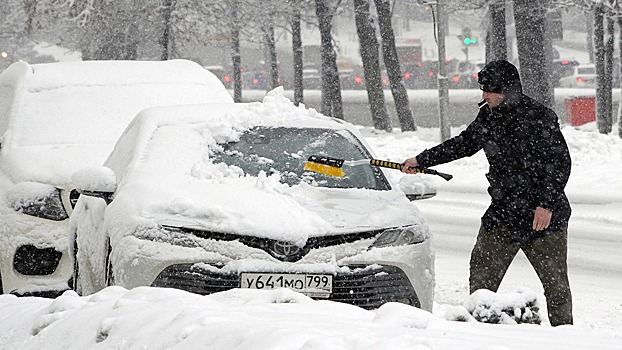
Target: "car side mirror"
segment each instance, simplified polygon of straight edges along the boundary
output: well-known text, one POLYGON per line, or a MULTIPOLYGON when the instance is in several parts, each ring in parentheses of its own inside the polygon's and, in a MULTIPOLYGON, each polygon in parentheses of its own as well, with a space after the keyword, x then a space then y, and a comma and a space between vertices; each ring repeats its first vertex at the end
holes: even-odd
POLYGON ((405 195, 410 201, 432 198, 432 197, 436 196, 437 192, 436 188, 429 183, 425 181, 419 177, 407 175, 402 177, 399 181, 399 186, 402 191, 405 195))
POLYGON ((82 195, 90 196, 104 199, 108 205, 112 200, 117 187, 117 179, 112 169, 104 166, 95 166, 93 167, 83 168, 74 173, 72 177, 72 181, 78 192, 82 195))

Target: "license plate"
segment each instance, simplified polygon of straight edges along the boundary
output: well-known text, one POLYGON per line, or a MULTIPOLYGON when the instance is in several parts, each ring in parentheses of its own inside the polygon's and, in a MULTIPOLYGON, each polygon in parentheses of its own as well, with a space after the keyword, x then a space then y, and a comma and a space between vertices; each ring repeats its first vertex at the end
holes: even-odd
POLYGON ((288 288, 306 295, 310 297, 323 298, 328 298, 332 292, 332 284, 333 276, 321 274, 296 274, 274 273, 241 273, 241 287, 253 289, 267 289, 288 288))

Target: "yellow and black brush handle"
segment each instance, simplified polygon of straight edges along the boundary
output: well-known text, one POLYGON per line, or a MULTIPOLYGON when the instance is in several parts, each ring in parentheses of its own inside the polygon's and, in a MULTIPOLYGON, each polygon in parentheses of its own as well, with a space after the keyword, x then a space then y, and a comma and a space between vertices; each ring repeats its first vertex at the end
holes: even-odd
MULTIPOLYGON (((347 165, 352 166, 366 164, 393 169, 402 170, 404 166, 404 164, 387 161, 375 159, 348 161, 341 159, 324 156, 313 155, 309 157, 304 169, 313 171, 327 175, 340 177, 345 175, 342 169, 343 165, 347 165)), ((437 175, 448 181, 452 179, 452 175, 439 172, 433 169, 421 167, 414 167, 417 173, 437 175)))
MULTIPOLYGON (((421 167, 411 167, 411 169, 414 169, 416 173, 426 174, 437 175, 448 181, 452 179, 454 175, 439 172, 433 169, 421 167)), ((376 166, 401 170, 404 168, 404 164, 387 161, 375 159, 372 159, 368 162, 372 165, 376 166)))

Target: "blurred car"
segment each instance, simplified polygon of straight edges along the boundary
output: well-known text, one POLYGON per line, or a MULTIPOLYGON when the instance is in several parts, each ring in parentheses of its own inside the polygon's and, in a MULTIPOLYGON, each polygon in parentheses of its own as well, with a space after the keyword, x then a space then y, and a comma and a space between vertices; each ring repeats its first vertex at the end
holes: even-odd
POLYGON ((232 77, 231 69, 227 71, 223 66, 217 65, 213 65, 211 66, 204 66, 204 68, 208 70, 216 76, 227 89, 228 89, 232 88, 233 84, 232 79, 233 81, 233 75, 232 77))
POLYGON ((465 61, 458 64, 458 70, 451 75, 449 81, 449 88, 456 89, 479 89, 478 77, 478 73, 485 67, 485 62, 473 62, 465 61))
POLYGON ((121 137, 104 166, 80 170, 73 176, 82 194, 72 215, 70 228, 75 241, 75 290, 84 296, 111 285, 133 288, 143 286, 176 288, 204 295, 235 288, 266 289, 289 288, 314 298, 348 303, 372 310, 387 302, 399 302, 431 310, 434 285, 434 258, 428 227, 406 195, 413 186, 393 183, 382 169, 366 165, 347 168, 345 177, 333 177, 303 169, 307 157, 316 154, 349 159, 369 158, 373 155, 356 128, 352 125, 295 105, 273 90, 263 101, 250 104, 177 106, 148 109, 140 113, 121 137))
POLYGON ((149 106, 160 106, 181 103, 234 102, 215 76, 194 62, 181 60, 162 62, 106 61, 67 62, 43 64, 14 63, 0 75, 0 133, 2 144, 0 150, 0 291, 20 295, 52 296, 69 288, 68 282, 72 275, 72 266, 67 249, 67 220, 78 197, 71 181, 71 175, 81 167, 101 164, 112 150, 115 142, 136 113, 149 106))
POLYGON ((269 78, 266 72, 262 70, 243 70, 242 73, 242 89, 259 90, 268 90, 269 78))
POLYGON ((575 67, 581 64, 575 60, 567 60, 557 59, 553 61, 552 66, 551 72, 552 78, 552 82, 553 86, 558 87, 560 82, 560 79, 564 77, 569 76, 573 74, 574 67, 575 67))
POLYGON ((321 83, 322 79, 319 67, 314 65, 305 65, 302 72, 303 86, 304 89, 317 90, 321 89, 321 83))
POLYGON ((403 64, 402 67, 404 83, 407 89, 436 89, 438 86, 438 62, 431 60, 427 60, 416 64, 403 64))
POLYGON ((585 65, 580 65, 573 67, 570 75, 560 78, 559 83, 559 87, 566 88, 594 88, 596 84, 596 69, 594 64, 589 64, 585 65))

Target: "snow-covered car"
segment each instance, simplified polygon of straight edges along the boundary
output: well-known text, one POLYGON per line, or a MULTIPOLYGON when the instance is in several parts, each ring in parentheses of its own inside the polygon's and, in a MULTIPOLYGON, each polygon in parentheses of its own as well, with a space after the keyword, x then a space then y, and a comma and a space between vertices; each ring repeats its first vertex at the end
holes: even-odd
POLYGON ((71 176, 76 170, 89 165, 101 165, 112 150, 116 141, 136 114, 144 108, 182 103, 234 102, 226 90, 214 75, 195 63, 183 59, 164 62, 108 61, 67 62, 43 64, 13 63, 0 76, 0 292, 22 295, 54 295, 69 288, 68 282, 72 275, 72 266, 67 249, 67 223, 79 193, 73 191, 71 176))
POLYGON ((559 83, 559 87, 566 88, 594 88, 596 83, 596 69, 594 64, 588 64, 584 65, 580 65, 573 67, 570 75, 560 78, 559 83))
POLYGON ((271 289, 285 287, 315 298, 345 302, 372 309, 386 302, 399 302, 432 310, 434 282, 434 259, 429 229, 417 208, 406 196, 428 191, 411 183, 419 177, 407 175, 396 184, 381 169, 368 164, 344 169, 345 177, 333 177, 303 169, 308 156, 318 154, 353 160, 373 157, 371 150, 354 126, 293 104, 282 95, 282 89, 274 89, 261 102, 229 105, 195 105, 153 108, 142 111, 126 130, 103 166, 82 169, 72 176, 81 195, 70 221, 70 231, 75 243, 75 289, 81 295, 91 294, 111 285, 133 288, 143 286, 176 288, 204 295, 235 288, 271 289))

